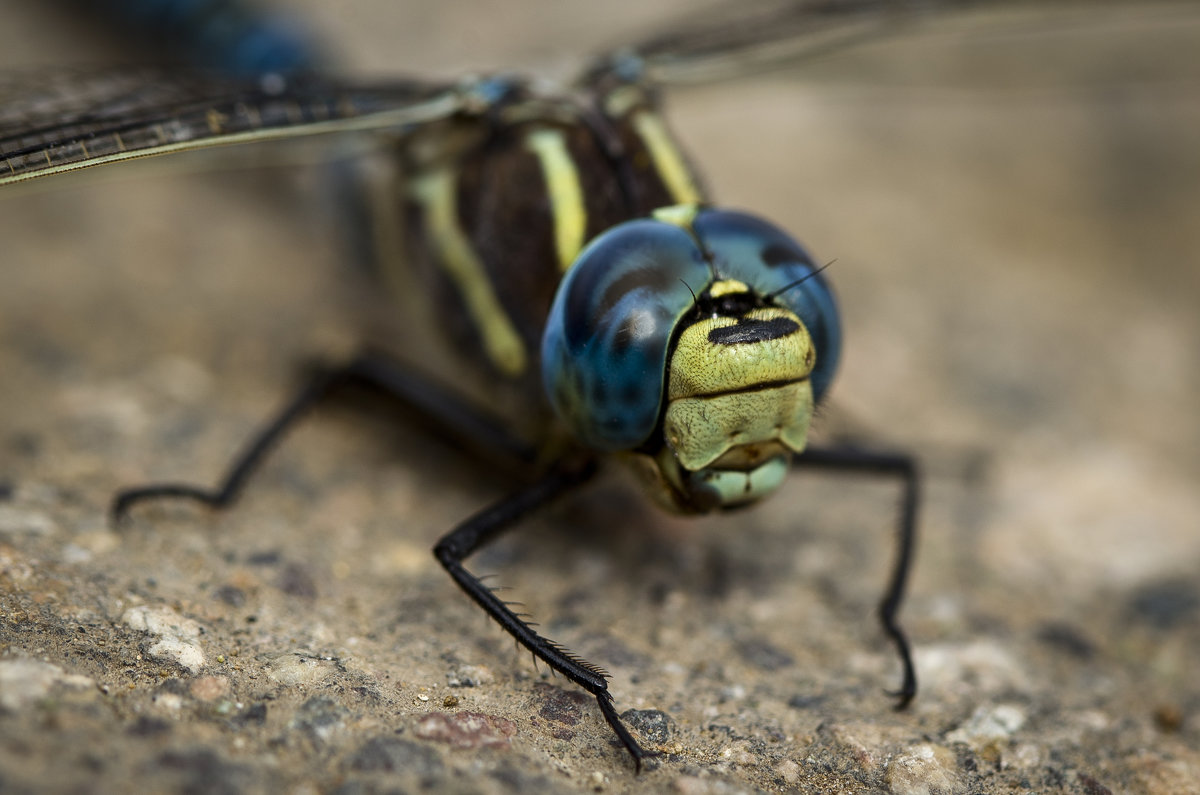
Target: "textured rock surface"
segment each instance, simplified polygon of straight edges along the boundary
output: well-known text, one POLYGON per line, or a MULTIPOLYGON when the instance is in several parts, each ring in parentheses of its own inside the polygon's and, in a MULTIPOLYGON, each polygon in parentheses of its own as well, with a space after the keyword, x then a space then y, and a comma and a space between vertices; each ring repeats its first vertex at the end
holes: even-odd
MULTIPOLYGON (((338 402, 289 439, 234 510, 217 516, 179 504, 147 507, 119 529, 105 522, 107 498, 119 486, 161 478, 210 480, 294 381, 298 362, 347 338, 352 321, 328 300, 339 251, 308 202, 316 180, 306 171, 160 174, 154 165, 0 195, 4 272, 0 312, 0 788, 6 791, 568 791, 1004 793, 1199 792, 1200 770, 1200 421, 1195 217, 1200 217, 1200 17, 1184 3, 1096 17, 1004 18, 979 35, 956 23, 766 78, 677 93, 672 116, 722 199, 772 216, 828 259, 847 317, 846 365, 824 423, 918 451, 929 470, 919 562, 903 617, 915 643, 923 690, 909 712, 893 712, 885 695, 898 670, 871 617, 888 559, 894 493, 886 486, 834 477, 797 477, 783 495, 753 510, 689 523, 660 515, 617 476, 551 510, 472 563, 499 575, 551 636, 611 671, 617 708, 662 756, 637 778, 589 698, 539 669, 455 590, 426 551, 445 529, 504 492, 504 481, 369 403, 338 402)), ((362 70, 413 73, 560 62, 644 28, 658 12, 580 3, 496 13, 484 4, 354 2, 298 2, 362 70)), ((0 28, 0 51, 9 64, 111 56, 85 31, 31 5, 0 28)))

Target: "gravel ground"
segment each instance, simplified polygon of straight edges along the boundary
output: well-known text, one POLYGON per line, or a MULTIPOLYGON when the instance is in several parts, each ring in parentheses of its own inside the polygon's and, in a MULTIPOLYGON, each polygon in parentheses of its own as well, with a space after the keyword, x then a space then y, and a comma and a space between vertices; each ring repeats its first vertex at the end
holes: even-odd
MULTIPOLYGON (((822 424, 917 452, 928 469, 920 557, 903 619, 913 638, 923 691, 906 713, 888 706, 899 668, 871 615, 886 571, 896 494, 887 485, 837 477, 797 476, 783 494, 749 511, 691 522, 660 515, 616 471, 472 561, 476 570, 498 572, 550 635, 611 671, 617 707, 659 757, 638 777, 586 695, 538 668, 457 592, 427 551, 445 529, 505 492, 505 479, 363 399, 333 403, 286 442, 235 510, 215 515, 184 505, 148 506, 118 529, 104 519, 114 489, 154 479, 210 479, 297 380, 300 363, 353 337, 353 317, 333 301, 340 252, 314 201, 312 170, 133 167, 0 195, 4 272, 0 307, 0 792, 615 792, 1200 793, 1200 426, 1194 411, 1199 384, 1200 18, 1193 5, 1155 3, 1088 13, 1030 12, 955 19, 796 70, 672 95, 672 119, 726 202, 763 211, 830 259, 847 320, 847 361, 822 424)), ((574 3, 492 5, 294 1, 364 73, 551 64, 628 36, 671 9, 574 3)), ((31 3, 0 27, 0 55, 8 65, 101 61, 113 54, 88 31, 31 3)))

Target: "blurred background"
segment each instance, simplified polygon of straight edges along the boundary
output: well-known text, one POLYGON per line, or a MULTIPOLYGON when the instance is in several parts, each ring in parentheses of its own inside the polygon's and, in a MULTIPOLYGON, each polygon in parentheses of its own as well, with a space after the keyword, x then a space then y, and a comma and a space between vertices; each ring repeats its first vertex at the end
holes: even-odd
MULTIPOLYGON (((1196 792, 1200 739, 1200 426, 1194 407, 1200 384, 1200 14, 1192 2, 1000 4, 914 23, 892 35, 802 65, 668 94, 668 116, 721 203, 757 211, 790 230, 831 266, 846 324, 845 363, 823 423, 827 438, 844 432, 918 454, 929 472, 921 550, 905 614, 925 687, 912 715, 892 716, 878 691, 895 676, 893 659, 870 622, 888 557, 893 492, 836 478, 804 478, 758 510, 688 524, 656 514, 614 483, 580 513, 567 509, 487 559, 566 643, 613 670, 618 706, 665 710, 681 725, 671 739, 684 750, 658 774, 768 788, 813 784, 805 757, 841 760, 832 781, 904 789, 900 768, 884 764, 929 741, 936 752, 921 775, 936 791, 1081 788, 1090 780, 1113 791, 1196 792), (1003 706, 1022 715, 988 735, 977 724, 1003 706), (779 667, 744 653, 757 642, 786 655, 779 667), (608 539, 612 525, 630 522, 652 539, 608 539), (561 524, 594 538, 575 551, 561 524)), ((0 481, 8 494, 0 527, 13 605, 50 592, 61 616, 120 623, 114 599, 164 600, 213 621, 211 645, 234 643, 207 591, 242 577, 260 622, 274 608, 271 639, 242 640, 249 648, 310 647, 414 683, 440 678, 447 651, 491 668, 498 680, 490 712, 519 715, 532 671, 437 573, 425 549, 456 521, 502 492, 483 470, 381 416, 334 410, 293 439, 252 488, 246 506, 214 521, 187 509, 152 511, 131 534, 110 532, 101 513, 113 488, 150 479, 211 477, 295 381, 298 362, 354 339, 354 313, 327 299, 344 272, 343 255, 320 198, 320 170, 302 153, 235 151, 107 169, 0 192, 4 280, 0 298, 0 481), (269 547, 311 574, 319 599, 299 602, 244 556, 269 547), (387 621, 430 629, 418 644, 387 621), (381 635, 347 651, 383 615, 381 635)), ((689 3, 461 3, 282 0, 275 5, 307 22, 347 74, 452 76, 499 69, 568 76, 583 58, 697 11, 689 3)), ((129 50, 57 5, 32 3, 6 11, 0 54, 5 69, 128 62, 129 50)), ((584 729, 570 742, 518 740, 519 766, 579 787, 599 768, 615 789, 651 786, 654 778, 631 779, 587 703, 584 729)), ((48 659, 99 680, 147 677, 49 643, 48 659)), ((34 637, 11 628, 8 656, 36 653, 34 637)), ((114 715, 155 714, 134 692, 114 715)), ((109 750, 138 760, 150 752, 137 743, 109 750)), ((349 738, 312 765, 335 764, 349 738)), ((184 726, 168 742, 207 737, 184 726)))

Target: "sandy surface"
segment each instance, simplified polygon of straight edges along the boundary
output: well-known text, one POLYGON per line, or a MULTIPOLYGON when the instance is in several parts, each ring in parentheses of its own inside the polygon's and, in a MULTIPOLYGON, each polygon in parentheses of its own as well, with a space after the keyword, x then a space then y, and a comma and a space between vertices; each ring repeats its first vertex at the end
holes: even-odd
MULTIPOLYGON (((929 472, 919 563, 903 618, 915 642, 922 692, 909 712, 893 713, 882 690, 895 684, 898 668, 871 615, 888 562, 893 490, 839 477, 796 477, 783 494, 751 511, 691 523, 660 515, 615 473, 474 560, 476 570, 497 572, 552 636, 611 671, 616 704, 660 758, 638 778, 586 695, 539 669, 454 589, 427 551, 446 528, 505 492, 504 480, 367 402, 333 404, 287 441, 235 510, 216 516, 178 504, 146 508, 119 530, 105 523, 105 504, 115 488, 151 479, 210 479, 294 383, 304 358, 349 338, 354 320, 327 299, 340 257, 302 168, 259 172, 138 168, 0 195, 0 740, 0 791, 244 792, 791 791, 931 793, 1056 792, 1200 792, 1200 426, 1194 410, 1199 385, 1200 15, 1183 3, 945 23, 791 72, 673 94, 672 118, 725 201, 758 210, 794 231, 833 266, 847 324, 846 363, 825 422, 920 454, 929 472)), ((576 3, 491 5, 296 1, 361 72, 414 72, 562 63, 635 32, 665 12, 576 3)), ((5 17, 0 46, 6 65, 99 61, 112 55, 95 37, 35 7, 5 17)))

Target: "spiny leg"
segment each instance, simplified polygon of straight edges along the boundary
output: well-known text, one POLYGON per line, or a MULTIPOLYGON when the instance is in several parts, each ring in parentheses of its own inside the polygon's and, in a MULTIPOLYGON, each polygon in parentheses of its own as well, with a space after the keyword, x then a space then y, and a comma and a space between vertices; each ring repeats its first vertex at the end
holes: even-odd
POLYGON ((585 483, 596 471, 595 460, 589 459, 581 462, 563 462, 534 484, 485 509, 461 524, 440 540, 434 548, 434 555, 462 590, 534 656, 596 697, 602 715, 621 743, 634 759, 636 768, 640 772, 643 760, 658 755, 641 747, 621 721, 614 707, 607 686, 607 674, 601 669, 534 631, 530 623, 514 613, 506 602, 498 598, 493 590, 463 566, 463 561, 475 551, 495 539, 517 521, 564 493, 585 483))
POLYGON ((900 689, 891 693, 897 698, 896 709, 903 709, 912 701, 917 689, 917 680, 908 640, 896 617, 902 603, 915 549, 920 478, 918 466, 914 458, 906 454, 869 451, 852 448, 809 448, 795 458, 794 466, 880 475, 899 479, 903 487, 903 495, 897 531, 896 550, 890 577, 879 607, 879 617, 884 630, 895 646, 903 667, 903 680, 900 689))
POLYGON ((237 499, 249 478, 284 435, 312 408, 342 386, 356 384, 376 389, 398 400, 409 410, 434 424, 439 432, 519 466, 527 466, 536 454, 530 446, 507 431, 499 421, 487 416, 459 395, 403 368, 400 364, 379 353, 367 351, 345 365, 320 369, 250 441, 234 460, 216 487, 211 488, 185 483, 158 483, 121 490, 113 497, 109 514, 116 522, 136 503, 158 498, 186 498, 216 509, 226 507, 237 499))

